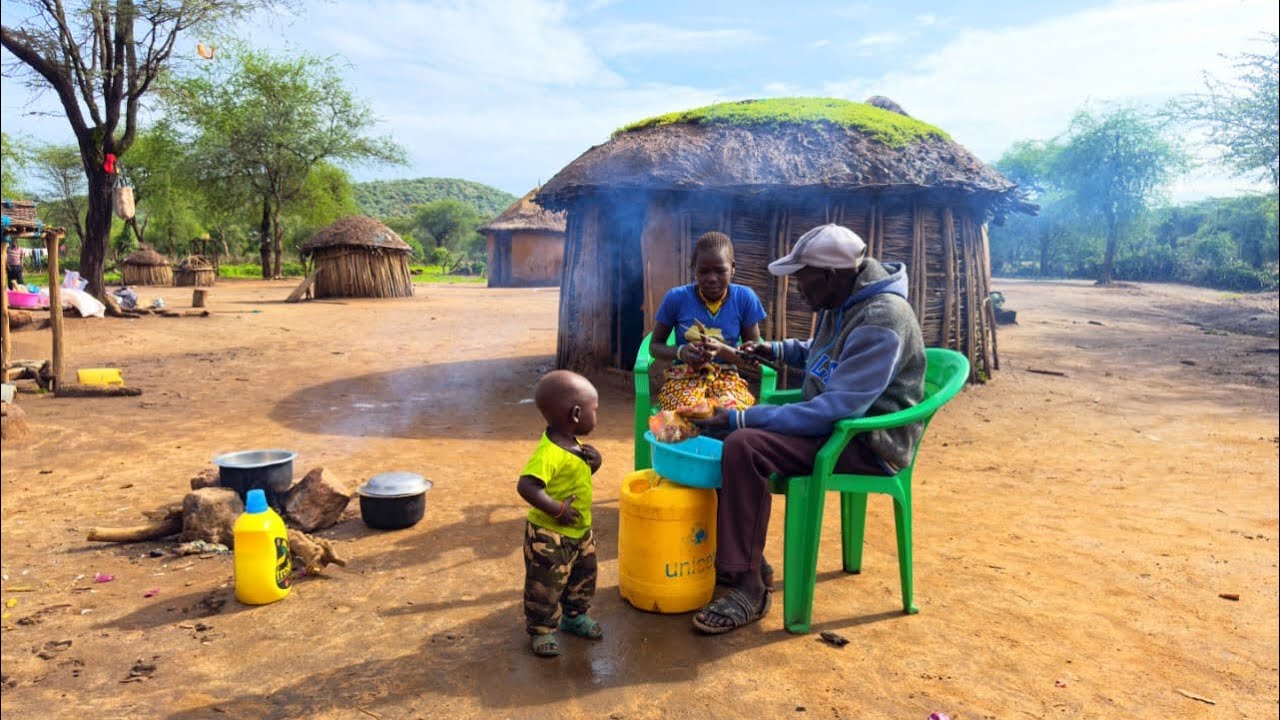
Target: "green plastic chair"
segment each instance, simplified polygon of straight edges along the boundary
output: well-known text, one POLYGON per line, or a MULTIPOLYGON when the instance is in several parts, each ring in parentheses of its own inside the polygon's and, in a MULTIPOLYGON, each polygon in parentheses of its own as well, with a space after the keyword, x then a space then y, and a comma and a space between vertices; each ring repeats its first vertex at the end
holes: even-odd
MULTIPOLYGON (((899 566, 904 613, 918 613, 913 596, 911 480, 919 442, 913 450, 911 464, 892 477, 837 474, 833 472, 835 464, 850 440, 859 433, 922 422, 926 429, 934 414, 964 387, 970 372, 970 364, 965 356, 953 350, 930 348, 926 350, 925 390, 922 402, 912 408, 891 414, 838 421, 833 434, 817 454, 814 469, 810 475, 771 479, 771 491, 786 496, 784 543, 784 623, 789 632, 800 634, 810 632, 819 545, 827 491, 840 491, 843 562, 844 572, 861 573, 868 492, 893 496, 899 566)), ((778 404, 800 399, 797 392, 783 391, 774 394, 773 401, 778 404)))
MULTIPOLYGON (((649 370, 653 359, 650 353, 651 332, 644 337, 638 349, 633 371, 636 398, 634 410, 635 424, 634 449, 634 470, 651 469, 650 447, 643 434, 648 430, 648 419, 659 410, 651 397, 649 370)), ((776 389, 776 373, 767 367, 761 367, 761 389, 759 403, 780 404, 775 399, 779 393, 776 389)), ((674 331, 668 335, 667 346, 674 346, 676 335, 674 331)))

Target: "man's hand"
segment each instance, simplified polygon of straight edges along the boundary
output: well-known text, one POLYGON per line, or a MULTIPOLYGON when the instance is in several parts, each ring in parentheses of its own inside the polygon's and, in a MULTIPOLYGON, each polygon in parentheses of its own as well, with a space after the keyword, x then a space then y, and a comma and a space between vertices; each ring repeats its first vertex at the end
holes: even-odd
POLYGON ((588 465, 592 474, 596 473, 602 465, 602 457, 599 451, 590 445, 584 444, 580 446, 580 454, 583 459, 588 465))
POLYGON ((716 407, 712 415, 708 418, 691 420, 692 423, 702 429, 707 429, 726 428, 729 424, 729 411, 721 407, 716 407))
POLYGON ((745 359, 749 361, 762 359, 771 361, 774 360, 773 343, 764 341, 749 341, 742 344, 738 349, 738 353, 745 359))

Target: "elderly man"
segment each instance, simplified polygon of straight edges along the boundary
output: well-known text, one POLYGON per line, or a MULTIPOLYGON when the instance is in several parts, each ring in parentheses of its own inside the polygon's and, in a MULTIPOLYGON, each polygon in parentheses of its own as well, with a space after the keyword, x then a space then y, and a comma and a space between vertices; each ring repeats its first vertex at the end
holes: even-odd
MULTIPOLYGON (((790 254, 768 265, 774 276, 792 276, 807 304, 819 314, 813 339, 746 343, 741 352, 803 368, 803 401, 781 406, 760 405, 737 411, 718 410, 714 416, 698 424, 710 430, 729 430, 723 446, 722 477, 717 524, 717 569, 728 581, 728 592, 698 612, 692 623, 707 634, 722 634, 757 620, 769 611, 770 597, 761 569, 771 507, 769 476, 806 475, 812 470, 815 457, 839 419, 897 412, 921 402, 926 358, 919 323, 907 301, 906 269, 899 263, 882 263, 866 257, 863 239, 845 227, 829 223, 808 231, 798 241, 790 254)), ((838 472, 889 475, 908 465, 921 425, 856 435, 836 465, 838 472)))

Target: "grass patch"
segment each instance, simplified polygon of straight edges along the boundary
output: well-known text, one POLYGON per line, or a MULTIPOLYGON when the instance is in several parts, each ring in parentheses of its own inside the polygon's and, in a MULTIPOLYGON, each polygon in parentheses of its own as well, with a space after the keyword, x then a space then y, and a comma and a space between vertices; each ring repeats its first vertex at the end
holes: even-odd
POLYGON ((448 283, 471 284, 483 284, 487 282, 487 278, 483 276, 471 275, 451 275, 442 271, 439 265, 416 265, 411 265, 411 270, 415 273, 422 272, 412 275, 414 283, 448 283))
POLYGON ((774 98, 723 103, 651 117, 625 126, 614 132, 614 136, 643 129, 674 124, 717 124, 749 127, 823 123, 856 129, 891 147, 899 148, 932 136, 950 141, 950 136, 942 129, 924 122, 866 104, 833 98, 774 98))
MULTIPOLYGON (((221 264, 218 269, 218 276, 228 278, 241 278, 262 279, 262 268, 260 264, 254 263, 245 263, 243 264, 221 264)), ((281 274, 285 277, 302 277, 304 273, 302 263, 294 262, 282 262, 281 274)))

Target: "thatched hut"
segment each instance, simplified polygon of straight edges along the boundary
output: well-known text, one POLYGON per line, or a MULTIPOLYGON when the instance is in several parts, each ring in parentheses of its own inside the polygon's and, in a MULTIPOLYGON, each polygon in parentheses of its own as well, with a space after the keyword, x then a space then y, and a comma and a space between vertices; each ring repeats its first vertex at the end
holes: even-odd
POLYGON ((126 258, 120 264, 123 285, 146 286, 168 286, 173 284, 173 274, 168 260, 153 249, 145 245, 126 258))
POLYGON ((182 260, 174 274, 174 286, 190 286, 201 287, 214 285, 216 278, 216 271, 212 262, 200 255, 191 255, 182 260))
POLYGON ((922 322, 927 345, 956 348, 972 359, 976 377, 987 377, 996 367, 994 324, 988 303, 989 267, 986 221, 1014 211, 1035 212, 1012 183, 950 139, 943 130, 876 105, 832 99, 801 98, 736 102, 651 118, 618 130, 609 142, 589 149, 545 184, 535 198, 543 208, 568 211, 557 355, 559 366, 583 370, 605 367, 628 368, 666 290, 690 280, 690 253, 694 240, 709 229, 727 232, 734 242, 737 270, 735 281, 753 287, 770 313, 761 331, 768 337, 808 337, 814 320, 792 282, 769 275, 766 263, 787 253, 801 234, 822 222, 842 223, 866 239, 871 256, 908 265, 911 303, 922 322))
POLYGON ((381 222, 367 216, 351 216, 339 220, 318 232, 301 247, 303 258, 314 262, 314 294, 315 298, 334 297, 408 297, 414 295, 409 266, 411 248, 400 237, 381 222))
POLYGON ((487 237, 489 287, 550 286, 559 285, 564 251, 565 213, 548 211, 536 204, 533 199, 539 188, 535 187, 496 218, 478 229, 487 237))

